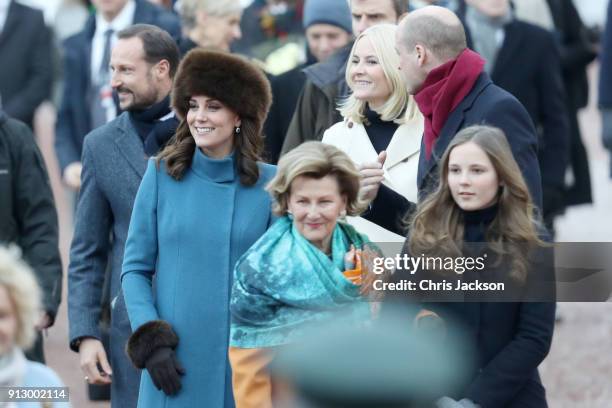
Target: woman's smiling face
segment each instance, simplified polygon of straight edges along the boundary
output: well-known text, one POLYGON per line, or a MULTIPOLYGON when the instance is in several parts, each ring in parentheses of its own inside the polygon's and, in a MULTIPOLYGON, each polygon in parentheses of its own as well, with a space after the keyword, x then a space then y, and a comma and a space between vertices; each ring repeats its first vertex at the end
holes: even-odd
POLYGON ((190 132, 196 144, 207 156, 215 158, 221 158, 227 156, 232 152, 234 145, 235 129, 240 126, 241 121, 237 114, 232 111, 219 101, 205 96, 192 96, 189 101, 189 107, 186 118, 190 132))
POLYGON ((391 87, 370 40, 367 35, 359 39, 349 63, 349 75, 350 81, 349 85, 356 99, 364 101, 368 103, 372 109, 377 108, 384 104, 391 95, 391 87))
POLYGON ((325 253, 329 253, 331 238, 339 216, 346 210, 346 197, 340 194, 340 189, 336 176, 328 175, 319 179, 305 176, 299 176, 292 180, 288 205, 288 210, 293 216, 293 225, 308 241, 325 253))

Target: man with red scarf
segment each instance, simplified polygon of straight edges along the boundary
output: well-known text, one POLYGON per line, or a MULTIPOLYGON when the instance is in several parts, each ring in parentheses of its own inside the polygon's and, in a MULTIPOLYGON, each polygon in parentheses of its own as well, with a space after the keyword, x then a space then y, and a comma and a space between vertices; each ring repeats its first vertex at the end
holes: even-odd
MULTIPOLYGON (((482 124, 498 127, 504 131, 530 191, 535 205, 542 208, 542 193, 540 171, 538 162, 536 130, 527 111, 514 96, 494 84, 484 70, 485 60, 477 53, 467 48, 465 30, 458 17, 450 11, 441 7, 429 6, 411 13, 399 23, 395 44, 400 57, 400 69, 404 75, 409 93, 413 95, 426 120, 417 178, 420 200, 434 190, 439 184, 439 160, 458 131, 471 125, 482 124)), ((465 341, 473 345, 475 363, 466 374, 463 385, 447 391, 449 395, 437 400, 437 408, 540 407, 546 407, 545 396, 538 373, 530 368, 534 362, 546 356, 552 328, 541 323, 540 317, 554 315, 554 303, 542 303, 529 311, 529 317, 519 322, 531 335, 513 338, 503 327, 508 316, 506 307, 511 303, 452 302, 435 306, 453 319, 445 320, 448 327, 465 334, 465 341), (492 335, 484 336, 484 326, 492 335)))
POLYGON ((467 48, 466 37, 463 25, 454 13, 442 7, 428 6, 411 13, 401 21, 397 32, 396 45, 400 58, 400 69, 405 77, 409 93, 413 94, 418 105, 425 118, 425 126, 417 179, 420 199, 436 188, 438 183, 438 162, 455 134, 463 128, 477 124, 485 124, 501 128, 506 135, 536 205, 541 209, 542 195, 540 172, 537 155, 537 142, 536 131, 526 110, 514 96, 495 85, 483 70, 485 62, 480 55, 467 48))
MULTIPOLYGON (((531 193, 534 204, 542 209, 542 191, 540 171, 537 154, 537 136, 532 120, 523 105, 512 95, 494 84, 484 69, 485 60, 478 54, 467 48, 466 34, 462 23, 452 11, 438 6, 427 6, 409 13, 400 23, 397 31, 396 48, 400 57, 400 69, 405 79, 409 93, 414 96, 418 106, 425 118, 425 127, 420 155, 417 179, 420 201, 438 186, 438 163, 451 140, 458 131, 471 125, 482 124, 498 127, 504 131, 531 193)), ((416 203, 410 203, 403 197, 381 186, 383 171, 384 156, 380 156, 378 162, 362 164, 362 198, 370 203, 366 218, 392 231, 403 233, 400 221, 406 214, 414 210, 416 203)))

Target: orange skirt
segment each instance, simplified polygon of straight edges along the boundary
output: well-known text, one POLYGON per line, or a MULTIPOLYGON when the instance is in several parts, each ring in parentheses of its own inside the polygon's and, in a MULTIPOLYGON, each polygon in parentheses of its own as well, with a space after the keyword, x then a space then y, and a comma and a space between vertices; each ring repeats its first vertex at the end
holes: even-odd
POLYGON ((229 358, 232 369, 232 381, 235 404, 236 408, 272 408, 272 401, 273 395, 272 384, 272 380, 268 370, 268 367, 274 356, 273 348, 256 348, 250 349, 233 347, 229 347, 229 358))

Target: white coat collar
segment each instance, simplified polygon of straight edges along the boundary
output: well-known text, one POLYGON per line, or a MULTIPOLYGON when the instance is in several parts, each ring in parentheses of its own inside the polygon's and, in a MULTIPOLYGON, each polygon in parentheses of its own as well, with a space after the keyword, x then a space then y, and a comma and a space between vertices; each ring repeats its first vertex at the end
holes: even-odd
MULTIPOLYGON (((420 148, 424 125, 422 118, 419 116, 399 126, 393 136, 387 149, 387 158, 383 167, 387 170, 415 154, 419 152, 420 148)), ((372 157, 376 157, 377 154, 369 138, 364 125, 347 119, 346 125, 351 133, 350 144, 350 154, 356 162, 367 162, 372 161, 372 157)))

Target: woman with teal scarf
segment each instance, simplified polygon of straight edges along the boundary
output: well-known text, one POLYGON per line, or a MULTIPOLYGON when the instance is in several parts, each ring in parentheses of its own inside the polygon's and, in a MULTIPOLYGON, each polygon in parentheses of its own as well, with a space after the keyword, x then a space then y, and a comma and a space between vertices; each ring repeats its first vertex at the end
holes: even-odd
POLYGON ((278 164, 278 172, 267 188, 274 198, 274 212, 281 217, 236 263, 230 306, 232 317, 230 333, 230 360, 233 372, 234 395, 237 408, 264 408, 272 406, 273 385, 266 370, 276 347, 292 343, 299 339, 308 324, 325 321, 340 311, 347 318, 362 322, 370 319, 370 304, 362 299, 368 287, 367 261, 362 257, 376 250, 365 235, 359 233, 351 226, 339 220, 347 215, 358 215, 363 207, 358 197, 360 182, 359 173, 350 158, 336 147, 318 142, 309 142, 301 145, 283 157, 278 164))

